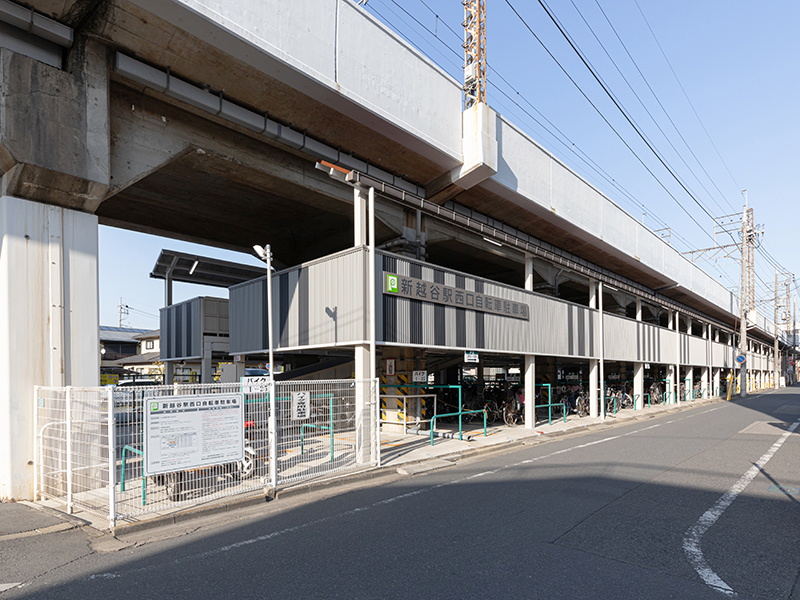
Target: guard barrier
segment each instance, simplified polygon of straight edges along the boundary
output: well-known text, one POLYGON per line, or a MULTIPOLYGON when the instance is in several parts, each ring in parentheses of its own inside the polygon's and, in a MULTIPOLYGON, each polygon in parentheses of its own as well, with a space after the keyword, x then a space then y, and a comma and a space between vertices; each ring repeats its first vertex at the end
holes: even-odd
POLYGON ((268 382, 245 382, 233 384, 188 384, 164 386, 76 388, 35 387, 35 497, 62 501, 70 514, 77 508, 108 518, 113 528, 119 519, 130 520, 137 516, 263 488, 272 488, 332 472, 379 463, 379 436, 377 412, 377 380, 351 380, 268 382))

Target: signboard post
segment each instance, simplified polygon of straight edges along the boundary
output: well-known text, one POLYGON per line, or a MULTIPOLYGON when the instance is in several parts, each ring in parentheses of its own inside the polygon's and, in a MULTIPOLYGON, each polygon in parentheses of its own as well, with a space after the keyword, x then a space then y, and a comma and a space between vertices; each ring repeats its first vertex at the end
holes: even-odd
POLYGON ((240 393, 200 395, 145 397, 144 440, 143 444, 144 458, 144 472, 146 476, 237 461, 244 459, 244 396, 240 393))

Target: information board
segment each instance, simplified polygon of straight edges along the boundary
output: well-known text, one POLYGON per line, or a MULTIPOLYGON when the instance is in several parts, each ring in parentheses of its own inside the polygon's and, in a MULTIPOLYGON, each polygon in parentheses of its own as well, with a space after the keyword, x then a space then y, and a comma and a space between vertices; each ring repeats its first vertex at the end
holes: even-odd
POLYGON ((292 420, 304 420, 310 418, 310 395, 308 391, 291 392, 292 402, 292 420))
POLYGON ((200 395, 145 397, 144 440, 144 471, 146 476, 237 461, 244 459, 244 396, 240 393, 200 395))
POLYGON ((427 370, 416 370, 412 372, 412 383, 427 383, 428 375, 427 370))
POLYGON ((480 363, 479 355, 477 352, 465 351, 464 356, 464 363, 480 363))

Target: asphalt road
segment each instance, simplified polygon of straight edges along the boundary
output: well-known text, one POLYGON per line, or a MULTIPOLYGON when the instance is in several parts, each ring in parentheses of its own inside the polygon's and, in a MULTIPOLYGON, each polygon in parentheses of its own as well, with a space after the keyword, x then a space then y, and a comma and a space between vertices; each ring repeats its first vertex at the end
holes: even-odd
POLYGON ((115 538, 78 530, 5 542, 0 546, 0 582, 26 582, 0 594, 0 600, 23 598, 140 599, 155 598, 637 598, 800 598, 800 506, 800 427, 800 387, 728 403, 719 403, 470 460, 428 474, 320 491, 230 513, 115 538))

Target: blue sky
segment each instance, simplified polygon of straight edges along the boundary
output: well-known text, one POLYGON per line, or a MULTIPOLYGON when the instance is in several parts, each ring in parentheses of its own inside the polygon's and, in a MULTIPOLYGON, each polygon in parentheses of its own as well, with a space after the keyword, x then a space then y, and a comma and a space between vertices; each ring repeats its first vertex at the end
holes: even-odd
MULTIPOLYGON (((798 111, 800 2, 784 0, 760 3, 737 0, 673 0, 669 3, 643 0, 487 0, 488 103, 651 229, 671 228, 672 243, 681 251, 711 246, 712 218, 741 211, 745 188, 757 223, 766 230, 756 257, 756 298, 772 298, 775 266, 800 275, 797 247, 798 186, 792 183, 796 172, 800 134, 798 111), (606 94, 544 10, 544 3, 669 169, 660 162, 606 94), (521 16, 547 49, 534 38, 521 16)), ((117 325, 119 297, 133 309, 125 323, 137 327, 158 327, 157 308, 163 304, 163 282, 148 277, 162 247, 257 264, 255 257, 103 227, 100 234, 100 295, 102 324, 117 325)), ((462 79, 461 23, 464 17, 461 0, 369 0, 365 8, 456 78, 462 79)), ((727 287, 739 285, 738 264, 704 264, 705 269, 727 287)), ((175 301, 199 295, 226 295, 226 290, 176 284, 175 301)), ((760 304, 761 313, 772 315, 772 305, 760 304)))

